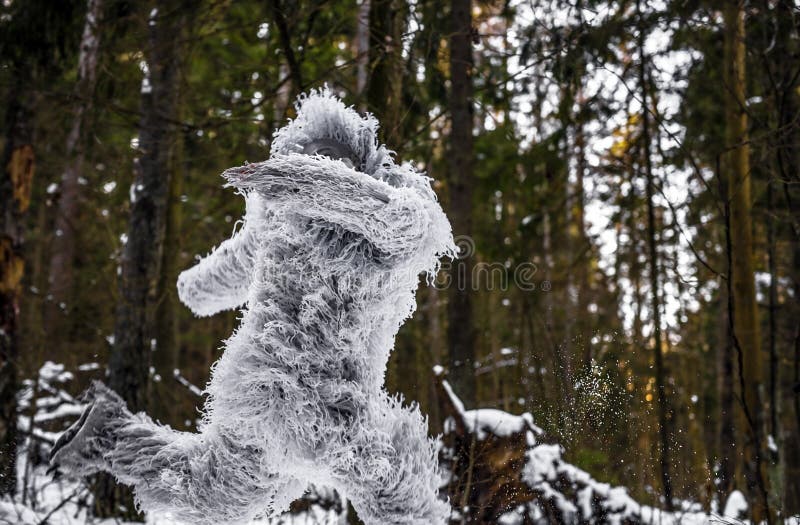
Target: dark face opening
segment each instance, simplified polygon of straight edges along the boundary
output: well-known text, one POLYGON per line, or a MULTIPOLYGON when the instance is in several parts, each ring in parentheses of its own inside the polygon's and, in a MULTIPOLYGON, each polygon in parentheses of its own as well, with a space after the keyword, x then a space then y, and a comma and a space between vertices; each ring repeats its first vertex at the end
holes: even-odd
POLYGON ((321 155, 336 160, 340 160, 353 169, 359 164, 357 156, 350 147, 333 139, 316 139, 306 144, 303 149, 303 154, 310 155, 321 155))

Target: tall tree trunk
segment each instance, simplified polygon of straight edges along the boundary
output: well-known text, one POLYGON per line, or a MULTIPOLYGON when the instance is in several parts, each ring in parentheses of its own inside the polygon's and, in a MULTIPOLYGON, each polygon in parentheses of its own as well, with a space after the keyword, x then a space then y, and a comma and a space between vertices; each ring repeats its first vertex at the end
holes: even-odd
MULTIPOLYGON (((557 427, 559 432, 563 433, 565 420, 571 411, 567 402, 569 386, 566 373, 561 342, 551 336, 556 323, 554 316, 555 307, 554 302, 555 298, 553 293, 546 293, 542 300, 545 338, 542 339, 545 343, 551 357, 548 367, 553 372, 551 376, 555 387, 555 407, 557 414, 557 427)), ((554 253, 553 232, 553 217, 558 214, 547 205, 543 213, 542 226, 542 249, 545 266, 550 272, 556 268, 554 253)), ((558 193, 553 191, 549 181, 547 187, 547 194, 558 193)))
MULTIPOLYGON (((432 286, 427 289, 425 300, 428 323, 426 334, 427 346, 422 347, 426 352, 430 364, 438 366, 441 362, 443 351, 445 347, 441 326, 441 299, 440 292, 436 287, 432 286)), ((442 419, 437 402, 430 402, 425 411, 429 417, 429 431, 435 435, 442 431, 441 423, 442 419)), ((428 384, 428 400, 436 400, 434 380, 430 380, 428 384)), ((430 367, 426 372, 426 377, 432 378, 430 367)))
POLYGON ((273 23, 277 27, 280 44, 285 57, 294 88, 298 92, 303 90, 303 83, 302 72, 291 41, 291 32, 287 21, 285 15, 281 0, 270 0, 269 2, 271 15, 273 23))
MULTIPOLYGON (((402 36, 406 25, 407 5, 401 0, 367 0, 359 7, 359 17, 367 15, 368 24, 366 37, 368 43, 367 56, 370 67, 365 87, 366 109, 375 115, 381 124, 380 134, 382 141, 402 155, 401 103, 403 70, 402 49, 402 36)), ((417 346, 411 329, 406 329, 401 336, 388 364, 387 377, 387 387, 393 392, 402 391, 401 384, 407 382, 400 380, 414 374, 414 370, 408 367, 416 362, 415 355, 417 346)))
MULTIPOLYGON (((573 240, 575 248, 574 256, 576 267, 575 275, 577 296, 575 316, 577 341, 582 354, 579 358, 581 365, 585 370, 591 367, 593 356, 591 329, 594 317, 589 314, 590 274, 589 268, 592 256, 590 242, 586 234, 585 211, 585 180, 587 173, 586 150, 586 141, 583 117, 578 113, 577 120, 574 124, 574 142, 573 153, 576 158, 576 177, 574 189, 574 202, 571 220, 574 231, 573 240)), ((583 103, 583 92, 582 87, 578 89, 577 99, 581 108, 583 103)), ((582 82, 582 78, 577 81, 582 82)))
MULTIPOLYGON (((290 105, 292 93, 292 83, 287 81, 282 83, 277 90, 274 101, 274 120, 273 129, 281 127, 285 124, 286 113, 290 105)), ((284 62, 281 62, 279 68, 279 79, 282 81, 286 76, 290 74, 288 65, 284 62)))
POLYGON ((776 174, 771 172, 770 178, 767 182, 767 204, 766 215, 768 272, 770 276, 768 303, 768 312, 769 378, 769 412, 768 439, 766 448, 769 453, 765 458, 768 462, 767 472, 771 491, 770 497, 772 506, 781 510, 784 506, 784 496, 786 492, 784 486, 785 458, 782 435, 782 425, 780 419, 780 409, 781 401, 780 390, 781 376, 778 365, 779 361, 777 312, 778 308, 778 276, 776 258, 776 236, 773 212, 776 205, 773 184, 777 183, 776 174))
MULTIPOLYGON (((472 35, 471 0, 451 0, 450 71, 451 90, 449 104, 451 116, 451 124, 449 150, 449 212, 455 236, 472 235, 473 165, 473 121, 474 109, 472 103, 472 35)), ((453 262, 453 271, 448 308, 448 346, 453 386, 468 406, 475 406, 475 380, 474 369, 476 333, 473 323, 472 300, 472 276, 474 243, 467 238, 458 245, 462 250, 459 259, 453 262)))
MULTIPOLYGON (((798 109, 798 79, 795 73, 797 60, 786 60, 791 56, 796 56, 797 46, 796 42, 797 28, 795 17, 796 3, 789 0, 774 2, 760 2, 756 4, 759 15, 772 30, 762 48, 762 77, 766 92, 771 92, 770 103, 771 116, 770 123, 777 144, 768 150, 775 153, 772 159, 772 171, 767 188, 767 205, 768 269, 770 276, 769 307, 769 356, 770 384, 769 399, 770 405, 769 430, 776 443, 775 449, 770 448, 769 474, 773 506, 783 510, 784 517, 797 508, 799 488, 786 480, 797 478, 798 454, 791 445, 794 435, 786 430, 795 426, 783 418, 784 408, 791 399, 790 375, 783 372, 780 366, 782 359, 790 359, 791 343, 781 340, 780 334, 782 313, 795 320, 792 329, 800 329, 795 300, 793 305, 780 305, 779 296, 781 230, 776 213, 777 200, 782 186, 786 192, 793 173, 796 181, 800 165, 798 141, 800 129, 795 121, 798 109)), ((800 239, 797 218, 794 214, 791 203, 787 201, 790 239, 794 240, 794 256, 800 249, 800 239)), ((795 267, 787 272, 796 287, 800 286, 795 259, 795 267)), ((795 397, 800 403, 800 396, 795 397)))
MULTIPOLYGON (((798 310, 799 306, 796 302, 790 313, 794 319, 792 331, 793 339, 787 359, 794 364, 791 376, 791 387, 787 389, 787 393, 791 400, 795 417, 792 423, 787 423, 787 428, 793 424, 796 434, 787 433, 787 442, 791 443, 793 436, 800 435, 800 314, 798 310)), ((800 297, 800 210, 794 208, 789 183, 783 182, 784 194, 791 217, 794 245, 792 252, 791 276, 793 283, 792 287, 794 298, 800 297)), ((796 479, 800 476, 800 450, 796 447, 784 447, 785 461, 785 480, 796 479)), ((785 512, 789 515, 800 513, 800 484, 792 483, 784 483, 784 491, 785 512)), ((796 166, 800 166, 800 150, 795 149, 791 159, 796 166)), ((792 142, 796 145, 800 140, 800 130, 795 126, 792 142)))
MULTIPOLYGON (((155 333, 154 315, 157 309, 158 285, 161 276, 170 184, 172 179, 171 150, 175 138, 174 127, 177 108, 181 63, 181 51, 179 47, 188 19, 197 7, 193 0, 172 0, 159 3, 150 13, 145 57, 147 68, 141 91, 141 119, 139 125, 139 156, 134 163, 134 179, 131 191, 131 208, 126 243, 123 249, 118 290, 119 300, 116 311, 114 341, 109 361, 108 385, 121 395, 133 412, 147 410, 149 371, 152 361, 152 343, 155 333)), ((135 516, 128 490, 113 486, 113 479, 101 477, 96 511, 102 516, 119 515, 120 502, 126 509, 125 515, 135 516)))
POLYGON ((402 36, 405 29, 408 7, 403 0, 370 0, 369 19, 369 58, 371 69, 367 85, 367 109, 376 115, 381 123, 382 139, 391 148, 401 147, 402 131, 401 113, 402 109, 403 60, 402 55, 402 36))
MULTIPOLYGON (((782 389, 786 410, 781 439, 781 443, 791 443, 800 433, 800 302, 795 298, 795 304, 787 311, 793 322, 789 331, 794 337, 787 346, 786 362, 794 361, 793 374, 787 370, 783 377, 785 382, 782 389), (790 421, 792 410, 788 409, 793 405, 795 419, 790 421), (794 426, 796 433, 789 431, 794 426)), ((800 484, 788 482, 800 476, 800 449, 780 444, 783 464, 783 492, 782 496, 784 515, 800 515, 800 484)), ((789 205, 794 240, 789 275, 793 282, 792 289, 794 298, 800 297, 800 211, 789 205)), ((800 126, 793 125, 786 143, 793 144, 786 151, 787 157, 791 158, 795 173, 800 175, 800 126)), ((786 111, 796 111, 800 104, 799 81, 794 76, 795 84, 784 87, 788 101, 786 111)), ((783 185, 784 195, 788 197, 789 185, 784 179, 783 185)), ((782 2, 793 10, 793 2, 782 2)), ((785 117, 787 121, 794 118, 787 113, 785 117)))
POLYGON ((175 136, 173 129, 178 96, 179 62, 176 36, 181 33, 184 16, 178 13, 182 2, 173 1, 170 6, 161 5, 164 15, 158 15, 150 21, 146 57, 149 78, 143 82, 141 97, 141 119, 139 125, 139 157, 135 160, 131 207, 126 243, 123 249, 119 285, 119 303, 116 313, 114 345, 110 360, 109 384, 125 399, 133 412, 146 409, 147 390, 153 329, 152 318, 160 275, 167 218, 169 190, 172 177, 171 150, 175 136))
POLYGON ((152 412, 162 421, 176 427, 181 426, 179 394, 182 390, 174 378, 174 371, 179 368, 180 342, 178 319, 180 305, 177 295, 176 283, 179 272, 181 241, 183 179, 186 167, 179 161, 183 153, 179 139, 172 164, 168 201, 164 247, 158 288, 159 300, 157 305, 156 326, 156 346, 153 355, 153 362, 156 375, 153 385, 155 397, 158 401, 152 412))
POLYGON ((720 310, 719 319, 719 338, 717 349, 719 412, 717 472, 717 493, 719 502, 725 502, 734 487, 735 477, 735 467, 737 455, 736 448, 734 378, 734 363, 733 359, 734 351, 730 334, 730 322, 728 318, 729 312, 727 306, 729 302, 727 283, 722 281, 720 289, 719 306, 720 310))
POLYGON ((725 30, 724 84, 726 135, 726 149, 724 157, 724 167, 727 172, 730 201, 731 261, 731 283, 733 311, 733 344, 737 355, 740 393, 740 416, 745 463, 744 467, 752 515, 754 522, 770 521, 765 465, 762 394, 762 361, 754 276, 752 225, 751 180, 745 99, 745 34, 744 13, 741 1, 726 2, 723 13, 725 30))
POLYGON ((67 165, 62 175, 57 211, 48 280, 50 298, 45 307, 45 325, 54 332, 63 333, 60 329, 65 311, 71 306, 70 300, 73 282, 73 268, 79 212, 80 191, 81 185, 79 181, 82 175, 85 156, 86 136, 86 126, 92 112, 100 42, 100 22, 103 6, 103 0, 88 0, 86 16, 79 49, 78 68, 78 75, 74 91, 74 116, 67 140, 65 154, 67 165))
POLYGON ((654 177, 651 163, 650 122, 647 74, 647 56, 645 52, 645 38, 640 1, 637 1, 637 11, 640 21, 638 46, 640 51, 639 78, 642 102, 642 161, 644 165, 646 184, 647 223, 648 235, 648 253, 650 261, 650 286, 653 327, 654 362, 657 397, 659 429, 661 481, 667 510, 673 510, 672 491, 672 484, 670 472, 670 442, 669 421, 670 417, 665 382, 666 375, 663 357, 661 322, 661 309, 659 277, 659 260, 657 246, 654 195, 654 177))
POLYGON ((16 396, 19 389, 19 302, 24 271, 23 247, 25 227, 24 218, 29 206, 31 186, 35 168, 32 125, 24 71, 25 67, 16 67, 14 72, 15 82, 10 91, 4 128, 5 144, 0 161, 3 176, 0 180, 0 495, 7 494, 14 495, 16 488, 17 408, 16 396))
POLYGON ((778 369, 777 328, 776 312, 777 308, 777 278, 775 243, 775 231, 773 213, 775 203, 772 179, 767 183, 767 203, 768 207, 766 211, 768 272, 770 276, 768 309, 769 319, 769 368, 770 372, 769 397, 770 420, 769 431, 772 436, 777 439, 780 434, 778 418, 779 410, 779 404, 778 385, 780 381, 778 369))

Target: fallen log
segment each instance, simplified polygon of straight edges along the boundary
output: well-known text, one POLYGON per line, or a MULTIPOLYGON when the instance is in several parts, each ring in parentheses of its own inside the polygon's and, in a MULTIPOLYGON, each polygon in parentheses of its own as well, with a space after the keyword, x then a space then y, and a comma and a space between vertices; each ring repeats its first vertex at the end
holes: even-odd
POLYGON ((591 475, 563 459, 563 447, 549 439, 541 428, 536 426, 530 414, 514 415, 495 409, 466 410, 461 401, 444 378, 443 370, 438 366, 434 371, 439 404, 446 417, 440 452, 440 462, 447 477, 442 491, 453 507, 450 524, 494 523, 508 525, 553 524, 601 524, 638 525, 647 523, 674 524, 707 523, 708 517, 697 504, 683 504, 683 512, 670 513, 640 504, 631 498, 624 487, 617 487, 595 480, 591 475))

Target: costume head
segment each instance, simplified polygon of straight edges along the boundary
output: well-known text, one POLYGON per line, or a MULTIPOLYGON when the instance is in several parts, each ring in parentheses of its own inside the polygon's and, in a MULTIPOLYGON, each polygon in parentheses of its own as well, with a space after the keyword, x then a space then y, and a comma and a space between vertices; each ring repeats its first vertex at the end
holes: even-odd
POLYGON ((395 187, 412 187, 431 200, 437 200, 430 186, 430 178, 418 172, 411 166, 396 164, 390 149, 378 143, 379 122, 372 114, 361 115, 353 108, 347 106, 326 87, 300 96, 295 105, 297 117, 275 132, 271 148, 271 155, 286 155, 291 153, 318 154, 341 160, 355 169, 395 187))

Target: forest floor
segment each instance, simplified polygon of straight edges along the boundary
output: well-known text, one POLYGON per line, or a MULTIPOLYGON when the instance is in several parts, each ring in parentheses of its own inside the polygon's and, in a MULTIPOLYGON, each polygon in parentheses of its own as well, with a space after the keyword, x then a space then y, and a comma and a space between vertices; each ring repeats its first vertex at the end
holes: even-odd
MULTIPOLYGON (((443 436, 443 446, 451 448, 458 439, 485 443, 479 448, 491 456, 491 443, 502 449, 496 456, 506 457, 515 451, 525 457, 522 469, 514 474, 520 476, 520 488, 531 493, 533 499, 525 499, 518 507, 505 505, 497 510, 495 524, 516 525, 525 522, 548 523, 547 510, 561 512, 561 522, 622 523, 650 523, 662 525, 746 524, 737 517, 746 515, 747 503, 741 493, 735 490, 719 513, 706 514, 698 503, 680 502, 679 511, 671 513, 635 502, 626 487, 614 487, 595 479, 586 472, 563 459, 563 446, 540 440, 542 432, 534 423, 531 414, 515 415, 499 410, 466 410, 446 381, 440 381, 446 399, 452 404, 450 423, 443 436)), ((25 437, 19 447, 17 465, 18 493, 14 499, 0 499, 0 524, 33 525, 124 524, 117 519, 102 520, 91 517, 92 493, 87 482, 63 478, 55 479, 46 472, 51 446, 61 433, 83 410, 84 406, 67 392, 66 387, 73 378, 63 365, 47 362, 40 369, 36 381, 26 380, 26 387, 20 398, 21 413, 19 423, 20 434, 25 437)), ((338 525, 347 523, 347 504, 334 491, 314 489, 304 501, 307 505, 301 510, 272 519, 265 519, 252 523, 278 525, 338 525)), ((154 525, 171 525, 177 522, 165 515, 149 515, 146 523, 154 525)), ((783 521, 788 525, 800 525, 800 515, 783 521)), ((476 459, 476 464, 491 465, 491 457, 476 459)), ((455 509, 450 523, 462 522, 455 509)), ((454 475, 453 465, 442 464, 442 468, 454 475)), ((497 477, 500 470, 491 470, 486 476, 497 477)))
MULTIPOLYGON (((86 482, 63 479, 54 480, 46 471, 46 465, 39 465, 28 470, 28 480, 23 479, 26 471, 25 460, 21 457, 18 466, 19 486, 27 486, 29 495, 24 501, 20 493, 13 503, 7 499, 0 500, 0 524, 19 525, 126 525, 130 523, 116 519, 95 519, 88 513, 91 506, 91 492, 86 482)), ((722 514, 709 514, 693 511, 670 514, 648 507, 641 508, 643 518, 658 525, 690 525, 713 524, 747 525, 749 522, 732 517, 745 503, 739 492, 740 501, 730 501, 722 514)), ((277 518, 252 521, 252 525, 342 525, 347 523, 346 512, 323 508, 312 504, 307 510, 293 514, 288 513, 277 518)), ((164 515, 148 515, 145 522, 150 525, 176 525, 180 523, 164 515)), ((497 523, 505 525, 514 525, 514 513, 507 513, 497 523)), ((786 525, 800 525, 800 516, 785 520, 786 525)))
MULTIPOLYGON (((89 487, 84 481, 64 480, 55 480, 47 474, 45 465, 30 469, 28 483, 30 496, 23 504, 21 494, 14 503, 6 499, 0 499, 0 525, 127 525, 132 523, 113 518, 109 519, 93 518, 89 513, 91 494, 89 487)), ((253 521, 252 525, 335 525, 346 523, 345 515, 334 510, 327 510, 312 504, 309 509, 297 514, 287 514, 278 518, 253 521)), ((181 523, 163 515, 148 515, 145 522, 149 525, 177 525, 181 523)), ((25 472, 25 465, 20 461, 19 470, 20 474, 25 472)))

